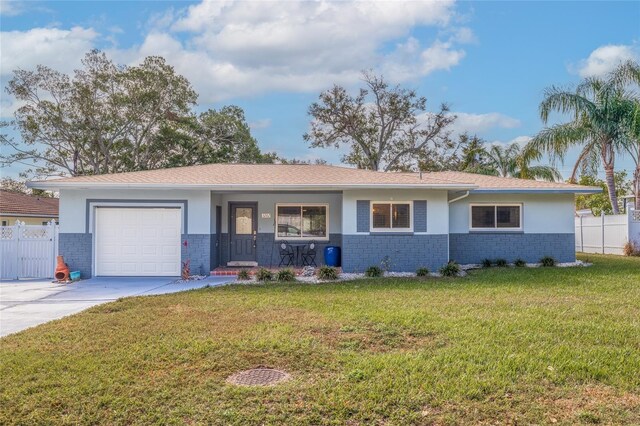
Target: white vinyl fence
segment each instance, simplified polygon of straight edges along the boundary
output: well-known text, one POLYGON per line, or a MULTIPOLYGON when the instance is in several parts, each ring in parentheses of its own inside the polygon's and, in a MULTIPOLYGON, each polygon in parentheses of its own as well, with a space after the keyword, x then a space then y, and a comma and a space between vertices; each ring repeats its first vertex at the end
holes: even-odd
POLYGON ((0 278, 5 279, 36 278, 53 278, 58 247, 58 227, 53 220, 47 225, 26 225, 18 220, 14 226, 0 226, 0 278))
POLYGON ((575 218, 575 229, 576 251, 590 253, 617 254, 623 254, 624 245, 629 241, 633 241, 636 247, 640 247, 640 210, 635 210, 630 208, 626 214, 614 215, 608 215, 584 217, 583 216, 575 218))

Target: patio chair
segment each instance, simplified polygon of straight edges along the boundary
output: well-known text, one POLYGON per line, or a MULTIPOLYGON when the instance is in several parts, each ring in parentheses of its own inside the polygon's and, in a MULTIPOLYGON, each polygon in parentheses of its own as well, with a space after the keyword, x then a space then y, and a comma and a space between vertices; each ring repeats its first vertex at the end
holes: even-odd
POLYGON ((301 257, 302 257, 302 266, 317 266, 315 261, 316 253, 316 242, 312 240, 309 244, 304 247, 301 257))
POLYGON ((281 241, 279 245, 279 249, 280 255, 281 260, 278 266, 290 266, 294 264, 295 255, 295 251, 294 251, 292 246, 286 241, 281 241))

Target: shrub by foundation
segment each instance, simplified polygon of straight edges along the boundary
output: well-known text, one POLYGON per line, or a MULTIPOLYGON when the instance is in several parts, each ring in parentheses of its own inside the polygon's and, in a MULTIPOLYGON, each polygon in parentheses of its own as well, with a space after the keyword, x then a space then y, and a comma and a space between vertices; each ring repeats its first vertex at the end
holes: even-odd
POLYGON ((371 266, 366 269, 365 274, 366 277, 380 277, 383 275, 383 271, 380 267, 376 266, 371 266))
POLYGON ((451 277, 458 276, 460 273, 460 266, 454 261, 449 261, 449 262, 441 267, 440 270, 441 275, 447 277, 451 277))
POLYGON ((321 280, 331 281, 332 280, 337 280, 338 278, 338 272, 336 268, 329 266, 324 266, 320 267, 317 273, 317 277, 321 280))

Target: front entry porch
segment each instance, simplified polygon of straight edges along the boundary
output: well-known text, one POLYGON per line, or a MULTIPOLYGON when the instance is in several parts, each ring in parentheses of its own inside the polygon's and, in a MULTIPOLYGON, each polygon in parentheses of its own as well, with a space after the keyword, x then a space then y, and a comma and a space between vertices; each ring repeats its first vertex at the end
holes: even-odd
POLYGON ((271 268, 286 266, 301 268, 307 263, 321 267, 324 263, 324 249, 328 246, 342 247, 342 193, 337 191, 312 192, 212 193, 212 225, 213 235, 211 271, 222 266, 221 273, 226 271, 225 267, 232 271, 242 268, 262 267, 271 268), (282 262, 280 247, 284 242, 293 252, 292 259, 282 262), (303 254, 308 252, 311 243, 315 244, 315 258, 311 261, 307 258, 303 263, 303 254))

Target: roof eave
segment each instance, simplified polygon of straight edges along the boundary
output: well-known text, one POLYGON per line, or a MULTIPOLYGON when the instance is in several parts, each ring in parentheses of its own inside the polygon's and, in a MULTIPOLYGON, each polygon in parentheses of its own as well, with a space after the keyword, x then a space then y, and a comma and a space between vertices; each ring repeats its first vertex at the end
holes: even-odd
POLYGON ((471 193, 480 194, 514 193, 519 194, 594 194, 602 192, 602 188, 586 187, 583 188, 478 188, 470 191, 471 193))
POLYGON ((360 189, 432 189, 455 190, 471 190, 479 186, 471 184, 430 184, 426 183, 408 184, 389 184, 385 183, 373 184, 279 184, 260 185, 250 184, 233 184, 229 185, 207 184, 193 184, 133 183, 89 182, 67 182, 45 181, 26 182, 29 188, 48 190, 73 189, 95 189, 99 188, 108 189, 180 189, 195 190, 199 189, 248 191, 258 190, 262 191, 293 190, 337 190, 360 189))
POLYGON ((9 212, 0 212, 0 216, 19 217, 31 217, 36 218, 40 217, 47 218, 58 218, 60 214, 40 213, 31 213, 9 212))

